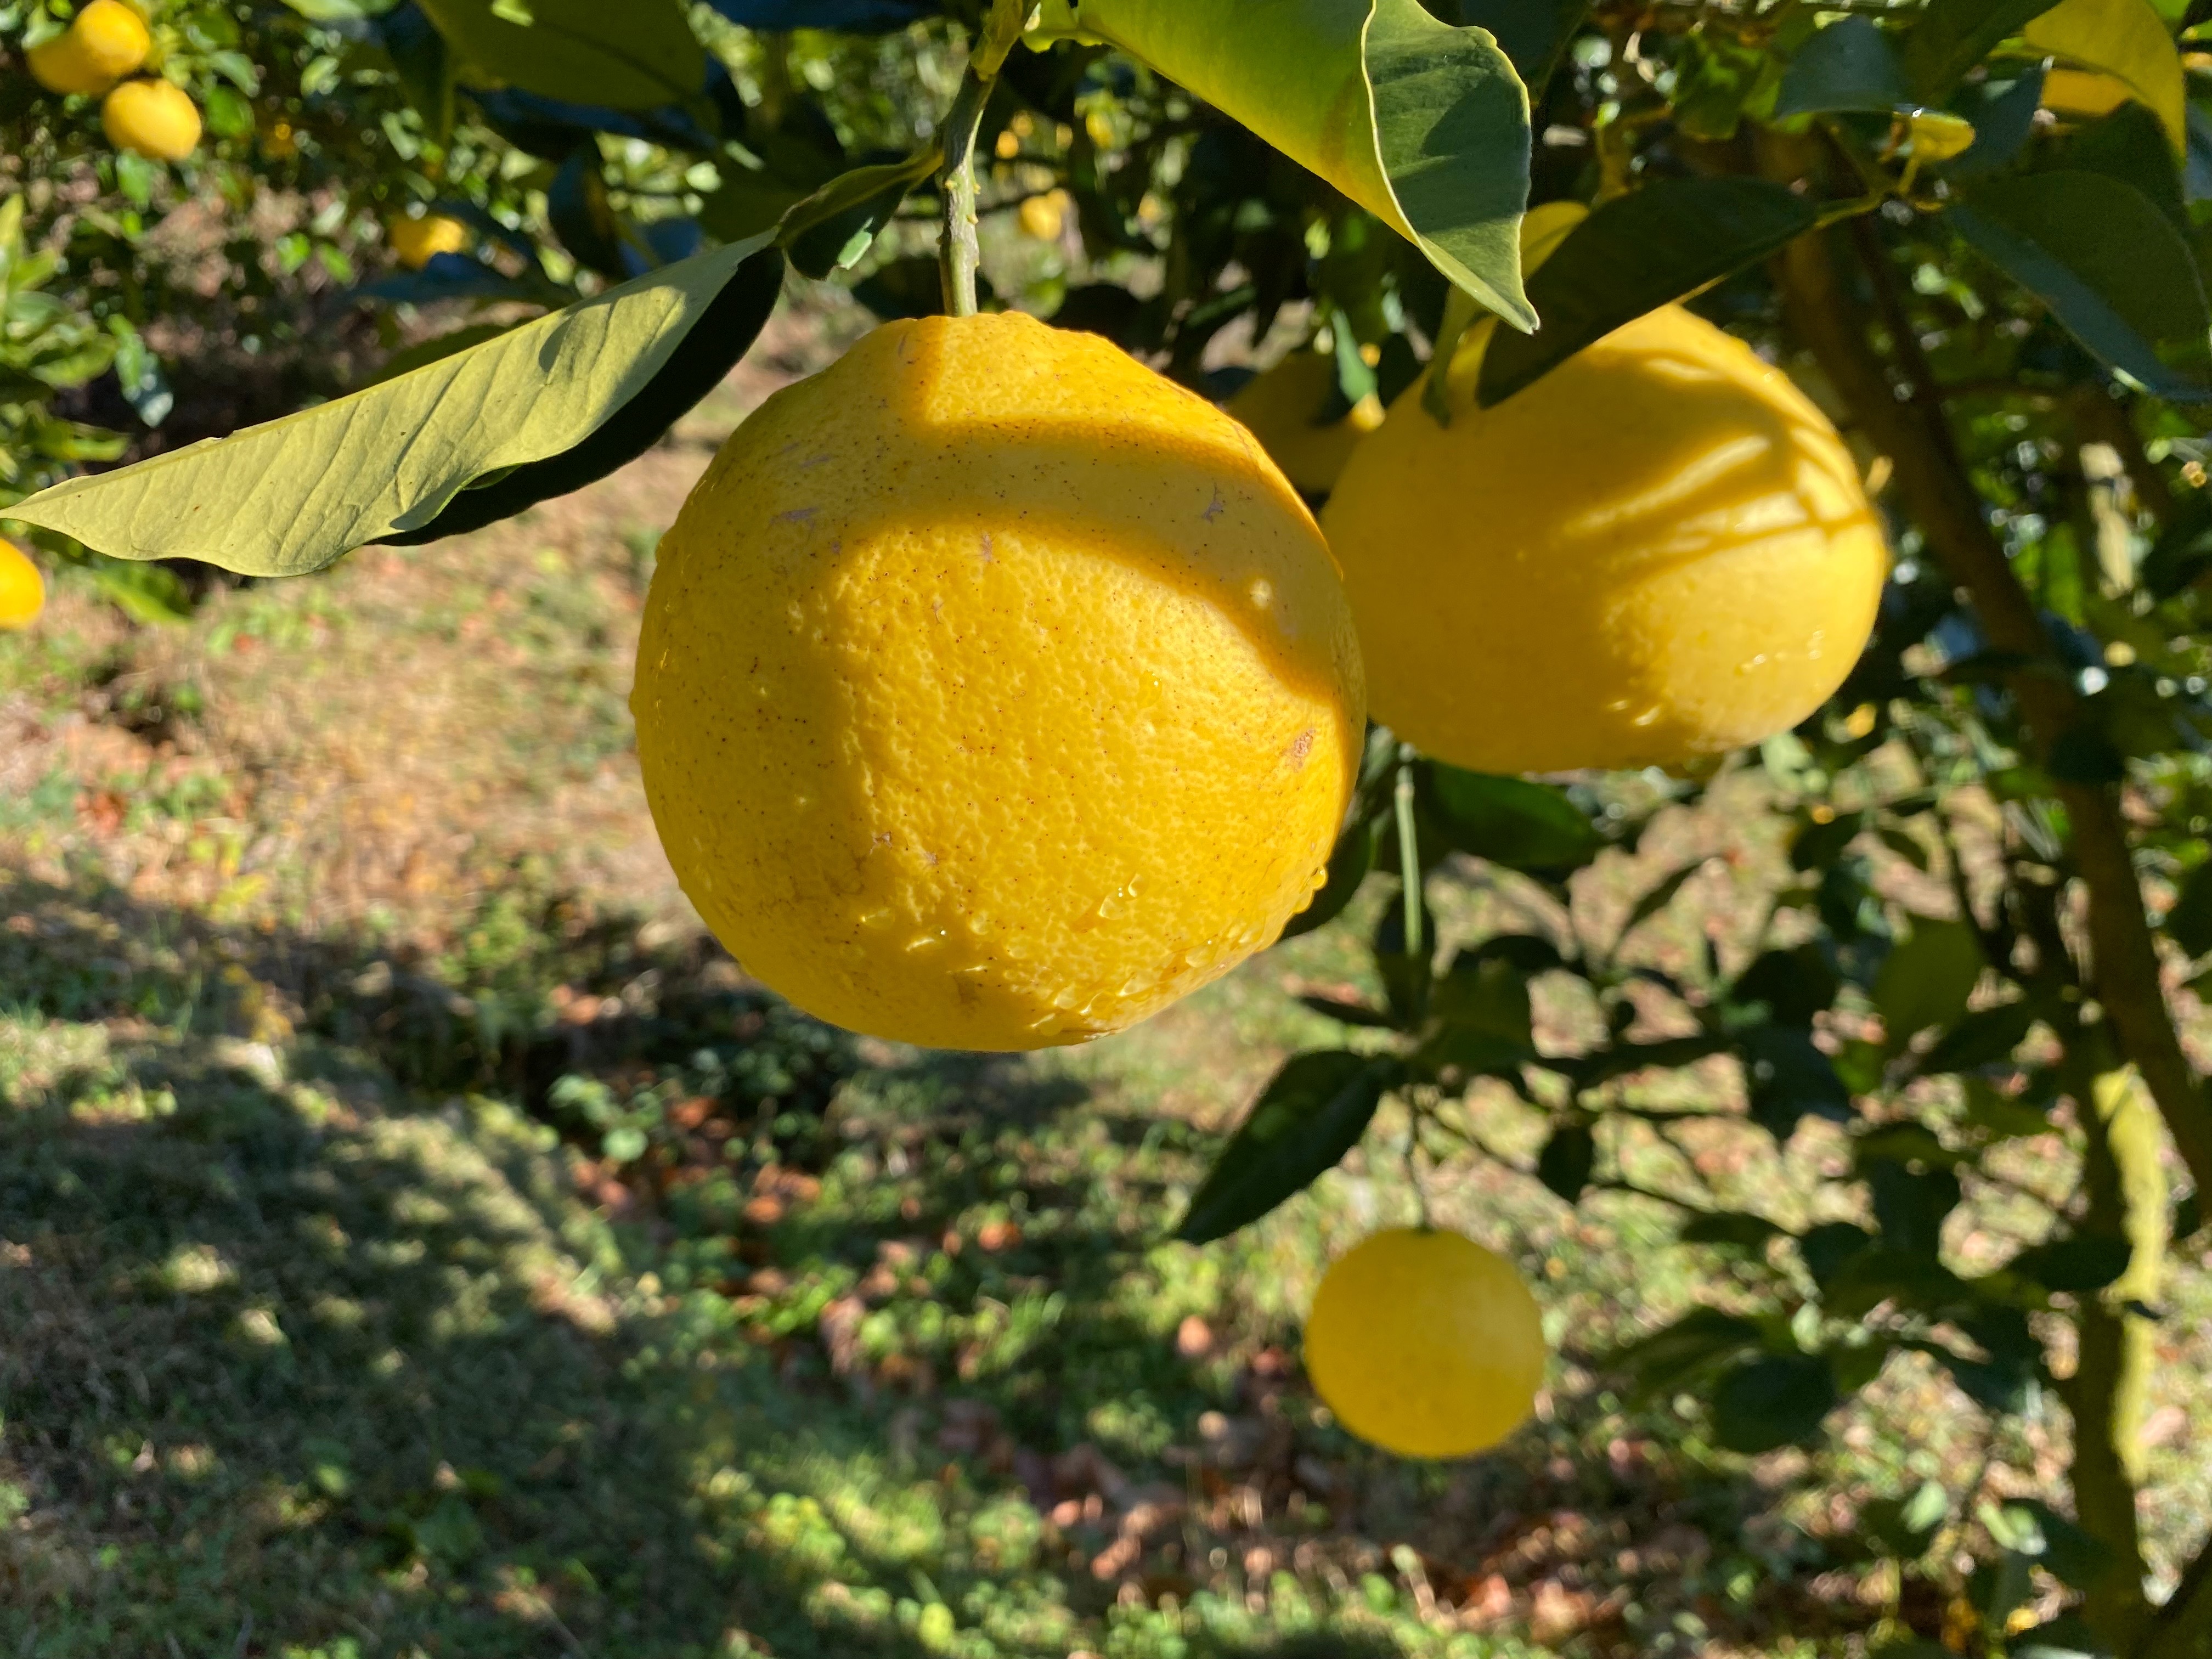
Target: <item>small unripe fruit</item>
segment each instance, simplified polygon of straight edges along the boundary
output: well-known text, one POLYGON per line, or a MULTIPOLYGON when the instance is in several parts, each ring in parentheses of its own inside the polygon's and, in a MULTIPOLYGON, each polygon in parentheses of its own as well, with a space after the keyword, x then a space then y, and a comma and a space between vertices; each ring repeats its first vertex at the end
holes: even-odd
POLYGON ((28 56, 32 75, 48 90, 65 94, 100 93, 145 64, 152 42, 144 20, 122 0, 91 0, 64 34, 30 50, 28 56))
POLYGON ((387 232, 389 243, 401 264, 410 270, 422 270, 436 254, 467 252, 472 241, 472 233, 465 223, 448 216, 430 215, 419 217, 402 217, 391 222, 387 232))
POLYGON ((141 79, 125 82, 108 94, 102 106, 102 122, 108 138, 118 149, 164 161, 182 161, 197 149, 202 133, 202 118, 189 94, 165 79, 141 79))

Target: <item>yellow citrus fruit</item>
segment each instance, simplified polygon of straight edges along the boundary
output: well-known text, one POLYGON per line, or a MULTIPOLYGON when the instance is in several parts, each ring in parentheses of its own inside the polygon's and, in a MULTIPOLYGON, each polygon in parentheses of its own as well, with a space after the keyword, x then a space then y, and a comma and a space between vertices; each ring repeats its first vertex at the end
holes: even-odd
POLYGON ((439 253, 469 252, 474 239, 471 228, 460 221, 447 216, 430 215, 419 217, 402 217, 392 220, 388 226, 388 239, 396 256, 406 269, 420 270, 439 253))
POLYGON ((13 543, 0 538, 0 629, 18 629, 28 627, 41 613, 45 601, 45 587, 40 571, 25 552, 13 543))
POLYGON ((1747 346, 1676 305, 1627 324, 1492 410, 1477 410, 1472 391, 1489 331, 1475 331, 1449 367, 1449 426, 1431 417, 1418 382, 1354 452, 1322 516, 1362 632, 1375 718, 1442 760, 1492 773, 1685 763, 1762 738, 1801 721, 1841 684, 1869 637, 1889 562, 1881 529, 1844 442, 1813 403, 1747 346))
POLYGON ((1333 357, 1299 349, 1245 384, 1226 404, 1227 411, 1245 425, 1296 488, 1309 496, 1326 495, 1334 487, 1356 444, 1382 423, 1384 413, 1381 402, 1370 393, 1343 416, 1325 425, 1317 422, 1335 386, 1336 371, 1333 357))
POLYGON ((1547 1355, 1538 1304, 1511 1265, 1500 1256, 1453 1231, 1401 1229, 1376 1233, 1329 1267, 1317 1291, 1304 1333, 1306 1369, 1317 1392, 1346 1428, 1363 1439, 1404 1455, 1436 1459, 1465 1456, 1498 1444, 1529 1416, 1547 1355))
POLYGON ((149 78, 125 82, 108 94, 102 106, 103 127, 110 141, 118 149, 161 161, 182 161, 197 149, 202 134, 202 118, 188 94, 166 80, 149 78))
POLYGON ((2054 67, 2045 71, 2040 99, 2042 107, 2061 115, 2081 118, 2094 118, 2107 115, 2136 96, 2127 82, 2106 72, 2054 67))
POLYGON ((662 542, 647 609, 633 701, 646 790, 671 863, 707 922, 750 971, 804 1009, 848 1028, 927 1045, 1013 1050, 1090 1039, 1136 1022, 1268 945, 1318 886, 1355 775, 1364 714, 1356 633, 1324 541, 1290 485, 1234 421, 1098 338, 1010 314, 889 323, 823 373, 775 394, 732 435, 662 542))
POLYGON ((1027 234, 1042 242, 1057 242, 1062 235, 1072 199, 1065 190, 1056 189, 1042 194, 1029 196, 1021 202, 1017 210, 1020 224, 1027 234))
POLYGON ((152 44, 149 29, 138 13, 121 0, 91 0, 63 34, 30 50, 28 57, 32 74, 46 89, 63 94, 100 93, 144 64, 152 44))

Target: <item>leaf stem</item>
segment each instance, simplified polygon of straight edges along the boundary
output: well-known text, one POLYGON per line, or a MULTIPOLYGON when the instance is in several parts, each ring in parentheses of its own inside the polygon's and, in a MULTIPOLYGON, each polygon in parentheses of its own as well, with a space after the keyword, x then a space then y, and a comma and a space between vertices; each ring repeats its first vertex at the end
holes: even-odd
POLYGON ((1007 53, 1020 36, 1032 7, 1031 0, 994 0, 972 43, 969 64, 944 123, 940 191, 939 271, 946 313, 955 317, 975 316, 978 309, 976 277, 981 258, 976 234, 977 187, 974 169, 974 148, 981 117, 1007 53))
POLYGON ((1416 963, 1426 961, 1429 945, 1423 934, 1423 888, 1413 807, 1415 792, 1411 746, 1401 746, 1394 798, 1404 908, 1405 954, 1416 963))

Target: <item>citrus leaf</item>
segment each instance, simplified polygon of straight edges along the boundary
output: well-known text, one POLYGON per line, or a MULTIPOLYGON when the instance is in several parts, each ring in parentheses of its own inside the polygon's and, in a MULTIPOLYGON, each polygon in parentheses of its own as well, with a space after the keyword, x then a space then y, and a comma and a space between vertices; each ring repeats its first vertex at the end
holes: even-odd
POLYGON ((2027 23, 2022 32, 2027 45, 2075 65, 2113 76, 2155 113, 2174 152, 2184 155, 2187 148, 2185 78, 2179 54, 2164 21, 2146 0, 2063 0, 2027 23))
POLYGON ((2161 925, 2172 940, 2193 959, 2212 951, 2212 860, 2192 870, 2181 885, 2176 902, 2167 912, 2161 925))
POLYGON ((2057 170, 1990 179, 1949 212, 1957 229, 1977 251, 2050 307, 2054 316, 2088 349, 2160 396, 2202 400, 2212 389, 2167 366, 2157 348, 2177 345, 2201 356, 2209 325, 2205 295, 2187 244, 2152 201, 2136 189, 2104 174, 2081 170, 2057 170))
POLYGON ((1999 43, 2056 3, 2056 0, 1946 0, 1929 6, 1905 39, 1901 57, 1907 84, 1916 102, 1937 105, 1999 43))
POLYGON ((1851 1098, 1829 1057, 1814 1043, 1809 1030, 1788 1025, 1769 1025, 1746 1031, 1739 1041, 1740 1056, 1746 1073, 1752 1117, 1779 1142, 1788 1140, 1804 1115, 1814 1115, 1835 1121, 1849 1119, 1851 1098))
POLYGON ((1503 402, 1603 336, 1658 307, 1688 297, 1788 243, 1817 222, 1816 206, 1780 185, 1753 179, 1717 177, 1663 179, 1601 204, 1572 230, 1529 279, 1528 293, 1543 325, 1533 336, 1499 335, 1490 341, 1479 374, 1476 396, 1484 408, 1503 402))
POLYGON ((1888 35, 1867 16, 1847 15, 1816 33, 1799 50, 1783 76, 1773 114, 1775 119, 1814 113, 1847 111, 1887 112, 1907 98, 1904 76, 1888 35))
POLYGON ((282 419, 95 477, 69 480, 10 508, 10 514, 62 532, 108 555, 139 560, 186 556, 248 574, 278 577, 318 569, 370 541, 421 541, 483 524, 603 475, 646 449, 740 356, 771 308, 781 283, 781 260, 760 238, 685 260, 398 378, 282 419))
POLYGON ((2125 1237, 2077 1236, 2023 1249, 2004 1265, 2004 1270, 2028 1279, 2049 1291, 2074 1293, 2100 1290, 2116 1282, 2129 1267, 2133 1248, 2125 1237))
POLYGON ((1481 27, 1491 32, 1533 95, 1546 85, 1590 9, 1590 0, 1457 0, 1455 11, 1449 0, 1432 0, 1430 9, 1449 23, 1481 27))
POLYGON ((706 0, 711 9, 750 29, 785 31, 801 27, 855 33, 890 33, 944 9, 941 0, 706 0))
POLYGON ((1700 1306, 1671 1324, 1596 1360, 1598 1370, 1623 1376, 1637 1400, 1646 1400, 1685 1388, 1717 1365, 1761 1343, 1761 1328, 1747 1318, 1700 1306))
POLYGON ((1930 1027, 1949 1028, 1963 1016, 1985 963, 1977 933, 1966 922, 1922 918, 1916 921, 1911 934, 1887 957, 1873 986, 1872 1000, 1883 1018, 1889 1048, 1895 1053, 1914 1035, 1930 1027))
POLYGON ((1412 240, 1449 280, 1520 329, 1536 323, 1521 283, 1517 224, 1528 200, 1531 141, 1528 94, 1510 61, 1487 30, 1445 25, 1413 0, 1045 0, 1031 45, 1069 38, 1115 45, 1238 121, 1412 240))
POLYGON ((1395 1062, 1339 1050, 1297 1054, 1277 1073, 1193 1196, 1175 1236, 1184 1242, 1200 1243, 1221 1237, 1261 1217, 1330 1169, 1358 1142, 1396 1077, 1395 1062))
POLYGON ((531 0, 529 24, 511 21, 495 0, 419 0, 419 3, 463 63, 481 77, 544 96, 623 109, 641 109, 698 97, 708 78, 707 57, 678 0, 634 0, 616 7, 599 0, 531 0))
POLYGON ((1532 872, 1564 872, 1582 867, 1597 853, 1603 842, 1587 817, 1559 788, 1518 779, 1472 772, 1436 763, 1425 769, 1427 792, 1435 815, 1458 849, 1512 868, 1532 872))
POLYGON ((2033 1000, 2023 1000, 1968 1013, 1944 1033, 1919 1065, 1921 1074, 1931 1076, 1966 1071, 2008 1060, 2038 1019, 2040 1007, 2033 1000))
POLYGON ((1585 1125, 1564 1125, 1554 1130, 1538 1156, 1536 1169, 1538 1178, 1546 1188, 1570 1205, 1575 1204, 1589 1182, 1595 1159, 1595 1145, 1592 1130, 1585 1125))
POLYGON ((868 165, 843 173, 781 212, 775 235, 799 271, 817 280, 855 263, 864 254, 915 185, 936 169, 942 157, 939 148, 932 143, 899 161, 868 165))
POLYGON ((1631 910, 1614 942, 1613 949, 1616 954, 1627 939, 1642 924, 1666 908, 1690 880, 1704 870, 1708 860, 1701 858, 1676 870, 1642 896, 1631 910))
POLYGON ((1811 1438, 1839 1398, 1827 1360, 1815 1355, 1767 1355, 1737 1364, 1723 1376, 1715 1385, 1712 1401, 1716 1440, 1723 1448, 1745 1455, 1757 1455, 1811 1438))

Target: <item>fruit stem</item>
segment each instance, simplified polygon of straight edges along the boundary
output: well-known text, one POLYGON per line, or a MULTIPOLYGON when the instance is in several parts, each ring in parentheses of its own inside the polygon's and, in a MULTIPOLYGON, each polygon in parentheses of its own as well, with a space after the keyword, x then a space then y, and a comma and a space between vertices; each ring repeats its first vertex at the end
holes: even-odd
POLYGON ((1411 745, 1401 745, 1394 801, 1403 894, 1405 948, 1407 957, 1417 963, 1425 961, 1429 951, 1423 927, 1423 890, 1419 854, 1417 829, 1413 815, 1414 786, 1411 745))
POLYGON ((976 275, 981 258, 976 234, 976 183, 973 167, 974 148, 981 118, 1006 55, 1019 37, 1034 8, 1032 0, 994 0, 972 43, 969 64, 945 122, 940 186, 941 210, 939 267, 945 313, 955 317, 974 316, 977 312, 976 275))

